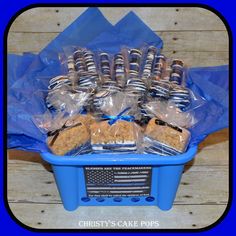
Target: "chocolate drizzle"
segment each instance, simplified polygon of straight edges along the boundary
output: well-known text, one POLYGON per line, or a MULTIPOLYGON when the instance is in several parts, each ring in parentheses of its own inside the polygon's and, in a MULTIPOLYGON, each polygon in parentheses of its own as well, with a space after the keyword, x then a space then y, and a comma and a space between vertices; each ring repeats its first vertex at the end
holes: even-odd
POLYGON ((158 125, 163 126, 167 126, 173 129, 177 130, 177 131, 182 133, 182 129, 176 126, 170 124, 164 121, 157 119, 156 118, 155 123, 158 125))

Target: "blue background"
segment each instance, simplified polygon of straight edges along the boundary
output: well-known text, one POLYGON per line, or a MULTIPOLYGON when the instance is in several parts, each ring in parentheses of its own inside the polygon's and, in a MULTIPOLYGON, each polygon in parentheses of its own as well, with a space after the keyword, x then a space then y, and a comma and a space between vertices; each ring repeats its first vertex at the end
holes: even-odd
MULTIPOLYGON (((10 235, 31 235, 31 232, 23 228, 14 221, 9 215, 5 206, 4 201, 4 172, 4 162, 6 165, 6 154, 3 150, 3 141, 4 136, 2 134, 1 139, 1 147, 2 153, 1 166, 1 170, 0 203, 0 221, 1 231, 6 231, 10 235)), ((4 32, 6 27, 10 20, 17 12, 23 8, 35 3, 66 3, 58 0, 56 1, 26 1, 22 0, 17 2, 10 0, 0 3, 0 9, 2 9, 0 18, 1 26, 0 30, 1 38, 0 53, 2 54, 0 58, 1 69, 1 84, 3 84, 3 58, 4 46, 3 42, 4 32)), ((171 1, 171 3, 191 3, 208 5, 218 11, 225 18, 229 25, 232 31, 233 37, 234 38, 236 30, 235 15, 235 11, 233 5, 234 4, 227 0, 221 1, 208 1, 171 1)), ((232 199, 232 205, 230 210, 222 222, 210 230, 208 231, 202 232, 202 234, 212 235, 229 232, 234 230, 233 225, 233 218, 235 218, 236 212, 235 206, 234 199, 232 199)), ((3 110, 3 101, 1 107, 3 116, 1 116, 1 131, 5 128, 3 125, 3 118, 5 114, 3 110)), ((145 1, 145 4, 150 3, 168 3, 168 1, 145 1)), ((3 86, 1 86, 1 97, 2 101, 6 96, 3 86)), ((142 1, 129 1, 129 3, 142 3, 142 1)), ((70 3, 79 3, 76 1, 70 1, 70 3)), ((233 52, 235 56, 235 48, 233 52)), ((101 3, 106 1, 100 1, 101 3)), ((96 2, 99 3, 99 1, 96 2)), ((112 1, 109 2, 112 3, 112 1)))

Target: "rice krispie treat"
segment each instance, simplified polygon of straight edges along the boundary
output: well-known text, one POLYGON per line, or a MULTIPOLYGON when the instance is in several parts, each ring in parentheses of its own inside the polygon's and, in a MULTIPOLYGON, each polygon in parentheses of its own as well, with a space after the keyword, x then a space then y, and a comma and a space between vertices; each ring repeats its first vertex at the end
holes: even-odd
POLYGON ((66 120, 63 126, 59 129, 48 133, 49 136, 47 140, 48 146, 49 148, 54 154, 59 155, 73 155, 85 153, 89 152, 91 150, 90 139, 90 134, 89 127, 91 123, 92 125, 93 119, 91 115, 76 115, 71 118, 66 120))
POLYGON ((76 119, 82 123, 85 124, 88 129, 90 129, 90 125, 91 125, 95 122, 95 118, 90 114, 85 114, 87 115, 78 115, 76 119))
POLYGON ((190 137, 190 132, 186 129, 175 126, 174 126, 163 121, 155 118, 152 118, 149 122, 146 129, 144 134, 145 136, 144 138, 145 152, 150 153, 157 153, 161 155, 176 155, 185 152, 186 149, 189 143, 190 137))
POLYGON ((137 149, 136 144, 136 136, 135 132, 137 128, 133 122, 123 121, 124 120, 120 120, 115 123, 116 124, 110 125, 107 121, 103 121, 95 123, 90 126, 91 134, 91 141, 92 149, 96 152, 104 152, 112 150, 116 152, 123 152, 134 151, 137 149))
POLYGON ((94 153, 107 153, 109 152, 113 154, 122 152, 123 153, 129 153, 137 151, 137 137, 139 136, 140 130, 139 126, 134 123, 136 116, 137 112, 138 96, 131 96, 124 92, 114 91, 108 94, 100 100, 99 107, 100 113, 98 113, 97 122, 90 126, 91 134, 91 142, 92 148, 94 153))

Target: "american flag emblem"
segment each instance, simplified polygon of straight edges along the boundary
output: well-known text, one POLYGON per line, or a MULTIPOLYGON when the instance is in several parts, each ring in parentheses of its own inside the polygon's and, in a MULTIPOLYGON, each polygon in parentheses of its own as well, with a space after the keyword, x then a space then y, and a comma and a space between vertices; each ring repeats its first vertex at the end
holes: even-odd
POLYGON ((94 167, 85 167, 84 170, 85 175, 86 183, 87 196, 92 197, 112 197, 123 196, 121 197, 128 196, 126 197, 135 196, 149 196, 151 188, 151 178, 152 168, 149 166, 110 166, 100 167, 102 166, 97 167, 93 166, 94 167))

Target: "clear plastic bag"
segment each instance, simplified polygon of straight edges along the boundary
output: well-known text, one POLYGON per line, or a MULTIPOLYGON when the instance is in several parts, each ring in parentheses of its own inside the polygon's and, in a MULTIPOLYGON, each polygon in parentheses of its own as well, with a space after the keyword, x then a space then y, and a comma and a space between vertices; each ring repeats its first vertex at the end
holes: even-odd
POLYGON ((64 53, 60 55, 60 60, 62 65, 63 65, 65 73, 67 73, 71 80, 74 86, 85 87, 95 88, 99 82, 98 65, 94 53, 86 48, 84 48, 76 46, 72 46, 68 47, 64 47, 64 53))
POLYGON ((156 101, 152 101, 145 104, 145 109, 156 116, 157 118, 173 125, 176 125, 182 127, 188 128, 196 124, 198 121, 196 120, 194 110, 183 112, 174 105, 171 101, 161 100, 154 100, 156 101))
POLYGON ((46 133, 48 137, 46 142, 50 150, 57 155, 76 155, 91 152, 90 136, 90 132, 89 128, 92 121, 92 116, 87 113, 87 108, 92 97, 92 91, 88 88, 84 88, 72 86, 72 84, 67 76, 58 76, 58 77, 51 79, 48 88, 50 89, 46 97, 45 102, 49 110, 47 110, 43 115, 36 115, 32 118, 34 123, 42 133, 46 133))
POLYGON ((166 122, 156 118, 152 118, 149 122, 144 133, 143 144, 144 149, 144 153, 149 153, 167 156, 171 156, 181 154, 181 153, 185 152, 188 146, 191 136, 190 132, 186 129, 181 127, 172 125, 166 122))
POLYGON ((147 83, 148 78, 152 75, 152 72, 155 60, 156 54, 158 53, 158 49, 156 47, 152 46, 146 46, 145 53, 143 53, 142 63, 141 75, 142 79, 147 83))
POLYGON ((139 142, 140 138, 140 134, 141 128, 133 121, 136 119, 137 111, 137 98, 130 96, 123 92, 118 92, 107 96, 102 99, 101 103, 100 108, 103 113, 102 117, 99 117, 97 122, 91 125, 91 140, 92 148, 94 153, 127 153, 138 152, 139 142))
POLYGON ((155 58, 153 68, 150 77, 155 80, 160 81, 169 81, 171 84, 176 85, 185 86, 186 74, 187 67, 185 66, 183 61, 179 59, 174 59, 168 58, 164 55, 163 54, 159 54, 155 56, 155 58))
POLYGON ((118 83, 117 84, 120 88, 124 88, 126 86, 127 82, 127 69, 128 71, 127 64, 127 58, 125 54, 121 51, 121 52, 115 54, 113 58, 112 65, 112 72, 114 80, 118 83))
POLYGON ((167 67, 167 58, 162 54, 158 54, 155 56, 154 63, 152 73, 152 78, 153 76, 156 80, 160 80, 162 78, 165 71, 167 67))
POLYGON ((119 84, 125 82, 125 72, 124 57, 122 53, 118 53, 113 57, 110 55, 104 52, 99 51, 98 55, 97 57, 99 62, 98 64, 100 65, 99 69, 99 73, 101 77, 100 83, 96 86, 96 91, 93 97, 93 109, 96 115, 98 116, 102 114, 101 108, 102 102, 103 104, 103 99, 122 90, 122 86, 123 85, 119 84), (122 67, 117 67, 120 66, 122 67))
POLYGON ((80 114, 69 116, 64 113, 58 113, 54 115, 48 111, 42 115, 37 115, 33 117, 33 121, 38 128, 39 128, 41 132, 46 133, 48 137, 46 142, 51 152, 57 155, 68 155, 75 156, 80 154, 91 153, 90 132, 90 125, 95 121, 92 115, 88 114, 80 114))
POLYGON ((131 94, 138 95, 141 99, 147 92, 147 80, 142 78, 143 68, 141 67, 145 67, 145 65, 144 61, 146 61, 145 52, 145 48, 144 46, 138 49, 136 48, 127 49, 128 61, 129 62, 128 67, 128 72, 127 85, 125 89, 125 91, 131 95, 131 94))
POLYGON ((61 63, 64 67, 67 73, 69 73, 72 71, 77 71, 78 73, 91 72, 95 73, 96 72, 98 67, 96 62, 94 53, 88 49, 86 48, 75 46, 68 46, 64 48, 63 49, 64 52, 59 55, 59 58, 61 63))
POLYGON ((136 78, 140 76, 141 69, 141 65, 142 53, 143 53, 142 49, 132 48, 130 49, 128 49, 129 66, 129 72, 128 70, 129 75, 129 79, 134 78, 136 78))
POLYGON ((112 56, 109 54, 105 52, 100 51, 96 53, 96 58, 98 66, 98 73, 102 79, 103 82, 112 80, 112 56))
POLYGON ((86 72, 87 70, 86 64, 84 56, 84 49, 80 48, 77 48, 73 53, 74 63, 75 61, 75 67, 77 72, 80 73, 86 72))
POLYGON ((183 61, 179 59, 173 59, 170 66, 171 70, 169 81, 174 84, 179 85, 185 86, 185 79, 186 79, 185 75, 185 71, 187 68, 185 66, 183 61))
POLYGON ((69 114, 69 116, 76 114, 81 113, 84 109, 92 95, 89 90, 85 89, 84 90, 80 89, 75 90, 68 86, 65 85, 55 90, 49 91, 47 98, 46 97, 46 102, 48 109, 54 110, 57 112, 63 112, 69 114))
POLYGON ((156 78, 152 78, 148 89, 149 95, 155 99, 173 103, 180 111, 185 112, 191 110, 193 110, 203 105, 206 101, 206 99, 195 94, 188 88, 171 82, 172 81, 161 79, 163 80, 157 80, 156 78))

